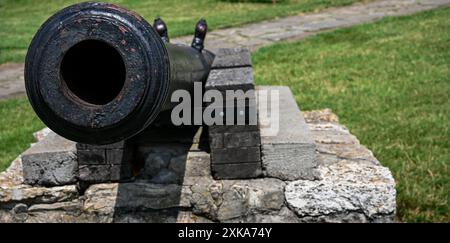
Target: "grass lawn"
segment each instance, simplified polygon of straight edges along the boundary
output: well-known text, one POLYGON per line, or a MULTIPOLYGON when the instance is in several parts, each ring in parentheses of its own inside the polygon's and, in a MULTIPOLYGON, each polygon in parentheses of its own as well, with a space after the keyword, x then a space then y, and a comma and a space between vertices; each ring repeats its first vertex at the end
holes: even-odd
MULTIPOLYGON (((450 7, 406 17, 386 18, 374 24, 366 24, 319 35, 298 43, 282 43, 260 49, 253 57, 255 76, 258 84, 285 85, 290 86, 303 110, 319 109, 330 107, 360 140, 373 151, 378 159, 392 170, 397 182, 398 196, 398 216, 400 220, 409 222, 424 221, 450 222, 450 175, 449 170, 450 126, 450 56, 450 7)), ((0 28, 0 60, 19 61, 32 34, 45 17, 63 5, 67 5, 68 1, 56 1, 48 6, 36 3, 36 14, 21 9, 19 5, 0 0, 1 23, 0 28), (25 13, 38 23, 29 22, 21 23, 20 19, 25 13), (5 33, 5 30, 14 30, 18 33, 5 33), (11 18, 12 23, 3 22, 11 18), (16 11, 10 13, 6 8, 16 11), (17 34, 17 41, 12 39, 17 34)), ((11 160, 30 145, 33 139, 31 134, 43 126, 24 98, 0 101, 0 170, 6 168, 11 160)), ((229 17, 234 14, 252 22, 256 17, 244 16, 244 9, 252 6, 269 15, 269 8, 285 8, 261 4, 241 4, 233 11, 230 2, 214 2, 215 6, 224 5, 229 17)), ((197 18, 196 10, 186 15, 196 17, 166 16, 174 34, 183 34, 197 18)), ((129 1, 126 5, 145 15, 145 6, 155 3, 142 4, 129 1)), ((215 9, 215 15, 205 15, 216 28, 220 26, 220 10, 215 9)), ((149 8, 146 18, 152 18, 155 14, 149 8)), ((174 3, 176 13, 183 8, 174 3)), ((231 20, 226 23, 238 23, 242 20, 231 20)), ((325 6, 327 1, 319 1, 325 6)), ((172 11, 164 8, 164 13, 172 11)), ((22 3, 27 1, 14 1, 22 3)))
POLYGON ((450 20, 450 8, 427 12, 411 16, 386 18, 374 24, 366 24, 319 35, 298 43, 282 43, 263 48, 253 55, 253 59, 257 84, 286 85, 291 88, 303 110, 319 109, 329 107, 341 118, 341 123, 346 125, 361 141, 373 151, 382 164, 390 168, 397 182, 398 198, 398 216, 400 220, 409 222, 428 221, 450 222, 450 175, 449 171, 450 147, 450 20))
POLYGON ((35 142, 32 133, 44 127, 44 125, 35 114, 26 98, 18 98, 6 101, 0 101, 0 171, 2 171, 8 167, 11 161, 19 155, 24 150, 29 147, 30 143, 35 142))
MULTIPOLYGON (((192 34, 196 22, 203 16, 207 19, 210 29, 222 28, 281 16, 294 15, 302 12, 319 10, 328 7, 345 5, 364 0, 278 0, 278 4, 272 4, 272 0, 197 0, 193 1, 181 0, 172 0, 168 1, 160 0, 108 0, 107 2, 116 3, 133 10, 139 13, 151 23, 155 17, 160 16, 166 21, 169 27, 169 33, 172 37, 183 35, 192 34)), ((43 22, 50 16, 62 8, 80 1, 74 0, 0 0, 0 63, 11 62, 23 62, 25 54, 32 37, 43 22)))

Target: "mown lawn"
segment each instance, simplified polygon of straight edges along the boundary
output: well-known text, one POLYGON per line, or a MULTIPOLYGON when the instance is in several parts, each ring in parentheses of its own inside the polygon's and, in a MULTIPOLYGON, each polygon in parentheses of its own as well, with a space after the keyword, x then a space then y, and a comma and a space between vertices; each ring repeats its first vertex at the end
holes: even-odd
POLYGON ((7 101, 0 101, 0 171, 2 171, 8 167, 11 161, 19 155, 24 150, 29 147, 30 143, 34 142, 33 133, 38 130, 44 127, 43 123, 39 119, 35 114, 26 98, 17 98, 7 101))
POLYGON ((255 74, 257 84, 286 85, 290 87, 303 110, 319 109, 330 107, 359 139, 373 151, 382 164, 390 168, 397 182, 398 198, 398 217, 401 221, 414 222, 432 221, 443 222, 450 222, 450 175, 449 170, 450 128, 450 7, 412 16, 388 18, 373 24, 366 24, 319 35, 298 43, 282 43, 263 48, 253 55, 255 74))
MULTIPOLYGON (((449 162, 450 135, 449 131, 450 117, 450 25, 448 19, 450 8, 404 17, 386 18, 376 23, 363 25, 322 34, 297 43, 281 43, 261 49, 253 55, 255 75, 258 84, 286 85, 290 86, 303 110, 319 109, 330 107, 360 140, 373 151, 378 159, 392 170, 397 183, 398 195, 398 220, 409 222, 450 222, 450 183, 449 162)), ((5 169, 11 161, 33 141, 32 133, 43 126, 30 107, 26 99, 20 98, 0 102, 0 170, 5 169)), ((3 59, 5 29, 11 29, 0 25, 1 40, 0 55, 3 59)), ((177 20, 174 15, 172 21, 173 31, 184 21, 195 22, 196 16, 189 20, 177 20)), ((28 41, 24 25, 18 35, 19 43, 28 41)), ((4 15, 5 1, 0 0, 0 20, 5 18, 4 15)), ((41 9, 40 12, 50 13, 54 10, 41 9)), ((178 34, 184 34, 180 26, 178 34)), ((56 1, 64 5, 67 1, 56 1)), ((230 4, 225 1, 217 4, 230 4)))
MULTIPOLYGON (((107 2, 116 3, 133 10, 139 13, 151 23, 155 17, 160 16, 166 21, 169 27, 169 33, 172 37, 193 33, 194 25, 199 18, 205 17, 209 24, 210 29, 222 28, 282 16, 298 14, 302 12, 313 11, 329 7, 346 5, 356 2, 369 0, 278 0, 276 5, 270 0, 195 0, 191 1, 183 0, 172 0, 168 1, 160 0, 108 0, 107 2)), ((23 62, 26 51, 32 37, 42 23, 51 15, 62 8, 81 1, 76 0, 0 0, 0 63, 11 62, 23 62)))

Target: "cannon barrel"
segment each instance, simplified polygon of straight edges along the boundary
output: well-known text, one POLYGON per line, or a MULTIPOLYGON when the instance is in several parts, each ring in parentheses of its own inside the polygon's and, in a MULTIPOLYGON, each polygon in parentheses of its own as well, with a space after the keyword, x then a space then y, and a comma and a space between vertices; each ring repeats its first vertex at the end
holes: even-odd
POLYGON ((47 126, 60 135, 76 142, 91 144, 109 144, 130 138, 152 124, 161 112, 171 109, 170 96, 174 90, 183 89, 192 92, 193 82, 203 82, 207 78, 214 55, 210 52, 203 49, 203 40, 206 33, 206 23, 202 19, 197 26, 196 33, 192 46, 170 44, 165 25, 160 19, 155 20, 155 28, 135 13, 112 4, 90 2, 73 5, 58 12, 47 20, 40 28, 32 40, 26 57, 25 72, 25 82, 27 94, 32 107, 40 118, 47 126))

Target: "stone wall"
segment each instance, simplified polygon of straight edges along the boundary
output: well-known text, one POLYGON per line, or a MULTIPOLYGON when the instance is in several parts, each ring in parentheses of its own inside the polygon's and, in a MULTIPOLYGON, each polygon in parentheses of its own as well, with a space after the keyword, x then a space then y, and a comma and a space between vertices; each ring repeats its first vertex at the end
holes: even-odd
MULTIPOLYGON (((304 112, 305 119, 315 141, 319 165, 316 169, 317 178, 313 180, 303 180, 287 181, 283 178, 269 177, 241 180, 214 180, 211 175, 209 154, 197 149, 186 149, 185 145, 177 144, 159 146, 155 145, 141 149, 146 162, 138 176, 126 182, 114 183, 92 184, 87 187, 76 184, 48 187, 24 185, 21 157, 17 158, 6 171, 0 174, 0 222, 392 222, 395 216, 396 204, 395 182, 389 170, 381 165, 371 152, 366 148, 343 126, 339 124, 337 118, 329 109, 317 111, 304 112)), ((48 130, 36 134, 39 139, 44 138, 48 130)))

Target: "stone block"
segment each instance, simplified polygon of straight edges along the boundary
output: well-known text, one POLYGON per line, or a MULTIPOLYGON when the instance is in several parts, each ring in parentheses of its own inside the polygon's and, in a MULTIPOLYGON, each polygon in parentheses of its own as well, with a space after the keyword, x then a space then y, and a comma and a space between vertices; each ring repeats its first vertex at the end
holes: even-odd
POLYGON ((210 134, 217 133, 238 133, 242 132, 259 131, 259 126, 257 125, 213 125, 208 127, 208 130, 210 134))
POLYGON ((212 65, 212 69, 217 69, 237 67, 247 67, 253 65, 251 64, 251 60, 250 51, 246 48, 221 48, 217 50, 215 59, 214 60, 212 65))
POLYGON ((126 141, 121 141, 116 143, 103 145, 94 145, 90 144, 78 143, 76 145, 77 150, 81 150, 100 149, 123 149, 126 145, 126 141))
POLYGON ((393 222, 396 208, 396 197, 395 182, 388 168, 368 162, 357 162, 345 160, 341 160, 337 163, 319 167, 318 171, 322 180, 299 180, 288 183, 285 190, 286 201, 289 206, 301 219, 301 221, 312 222, 393 222))
POLYGON ((258 88, 258 92, 266 91, 271 95, 263 96, 259 96, 259 102, 268 104, 268 108, 274 102, 279 104, 278 114, 271 110, 265 114, 259 111, 259 124, 261 124, 261 145, 262 162, 267 176, 286 180, 309 179, 314 179, 315 175, 314 169, 317 167, 317 162, 315 150, 316 146, 306 123, 301 112, 296 103, 295 99, 290 91, 288 87, 278 86, 262 86, 258 88), (278 132, 274 133, 265 128, 272 126, 273 120, 269 118, 272 117, 278 117, 278 132), (278 96, 275 96, 276 92, 278 92, 278 96))
POLYGON ((108 164, 117 165, 130 163, 133 157, 133 152, 131 148, 128 148, 124 149, 110 149, 106 150, 106 161, 108 164))
POLYGON ((106 153, 105 149, 100 148, 91 148, 93 149, 85 150, 77 150, 77 154, 78 160, 79 165, 87 165, 92 164, 90 165, 102 164, 106 164, 106 153))
POLYGON ((157 126, 159 127, 152 126, 148 127, 133 138, 132 139, 134 143, 140 145, 160 143, 183 143, 187 144, 192 143, 195 136, 199 129, 199 126, 183 126, 165 125, 163 126, 157 126))
POLYGON ((132 168, 131 164, 133 157, 133 150, 132 143, 128 141, 122 141, 117 143, 105 145, 93 145, 77 143, 77 153, 79 168, 79 172, 78 179, 83 182, 92 183, 110 182, 124 180, 128 179, 132 177, 132 168))
POLYGON ((230 90, 239 90, 246 91, 254 89, 254 84, 253 80, 252 67, 240 67, 242 68, 219 69, 211 70, 208 77, 207 81, 205 85, 205 90, 217 90, 221 91, 230 90))
POLYGON ((251 131, 247 132, 246 131, 238 133, 212 133, 209 135, 210 145, 211 149, 222 148, 248 147, 260 146, 261 141, 260 140, 260 136, 259 131, 251 131))
POLYGON ((261 147, 262 153, 262 160, 264 168, 268 176, 285 180, 295 180, 301 178, 303 179, 314 180, 317 174, 315 170, 317 162, 314 144, 265 144, 261 147))
POLYGON ((260 150, 260 146, 255 146, 253 147, 247 147, 225 148, 220 148, 212 149, 211 154, 212 164, 219 164, 234 163, 257 162, 261 161, 260 150))
POLYGON ((257 125, 257 108, 256 104, 251 106, 236 106, 232 107, 218 106, 211 106, 207 108, 212 112, 212 116, 214 119, 214 124, 210 124, 210 126, 225 126, 223 125, 234 126, 253 125, 257 125))
POLYGON ((133 153, 133 149, 129 141, 123 141, 112 144, 104 145, 93 145, 77 143, 77 151, 78 161, 80 165, 90 165, 113 164, 120 164, 124 162, 127 163, 132 159, 133 153))
POLYGON ((211 168, 212 174, 215 179, 243 179, 254 178, 258 177, 262 175, 261 162, 254 162, 250 163, 244 163, 222 164, 211 164, 211 168))
POLYGON ((70 184, 76 181, 78 165, 76 155, 76 148, 75 143, 60 136, 52 132, 41 141, 37 143, 27 150, 21 155, 22 159, 24 182, 31 185, 56 186, 70 184))
POLYGON ((125 163, 123 164, 115 164, 111 165, 110 170, 110 181, 118 181, 130 179, 133 175, 132 167, 129 164, 125 163))
POLYGON ((103 165, 79 165, 79 180, 85 182, 92 183, 113 182, 117 181, 126 180, 132 177, 132 169, 130 165, 126 164, 116 165, 105 164, 103 165))
POLYGON ((224 147, 228 148, 241 147, 250 147, 259 146, 261 142, 260 139, 260 135, 259 131, 255 131, 251 132, 231 133, 224 133, 223 139, 223 143, 224 147))
POLYGON ((111 166, 107 164, 103 164, 105 165, 80 165, 79 168, 79 180, 85 182, 94 183, 107 182, 111 180, 111 166))
POLYGON ((251 63, 251 58, 247 49, 235 48, 237 49, 222 49, 218 51, 213 66, 212 70, 205 85, 205 90, 217 90, 221 92, 223 96, 223 103, 219 104, 216 102, 203 104, 209 108, 215 108, 215 112, 220 111, 220 115, 223 119, 223 125, 215 124, 208 127, 209 138, 211 153, 211 169, 215 178, 252 178, 260 175, 262 170, 261 166, 260 139, 258 125, 256 99, 251 63), (239 169, 241 163, 243 170, 239 169))
POLYGON ((216 133, 214 134, 210 134, 209 137, 209 144, 211 149, 218 148, 222 148, 224 147, 223 140, 224 134, 220 133, 216 133))

